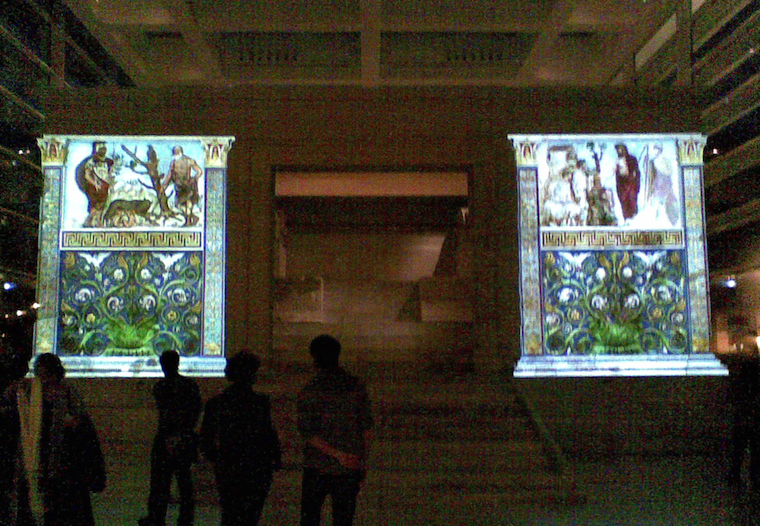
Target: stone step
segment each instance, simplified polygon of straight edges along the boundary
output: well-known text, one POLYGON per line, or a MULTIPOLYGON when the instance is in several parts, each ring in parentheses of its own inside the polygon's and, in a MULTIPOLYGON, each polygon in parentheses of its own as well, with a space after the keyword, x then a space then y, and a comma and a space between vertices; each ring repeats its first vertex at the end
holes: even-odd
MULTIPOLYGON (((415 442, 373 441, 369 469, 378 471, 425 472, 431 471, 441 476, 447 473, 499 473, 509 471, 545 471, 547 467, 540 445, 533 441, 487 442, 483 441, 453 442, 433 441, 415 442)), ((113 472, 116 476, 126 467, 131 468, 142 463, 149 463, 150 444, 133 445, 128 448, 113 447, 114 441, 103 441, 104 451, 107 463, 113 466, 113 472)), ((301 443, 287 449, 283 459, 284 465, 292 469, 298 469, 302 463, 301 443)), ((202 460, 200 464, 208 468, 208 463, 202 460)))
POLYGON ((356 321, 370 317, 375 321, 387 320, 392 321, 406 320, 415 321, 453 321, 472 322, 471 302, 472 292, 469 280, 457 277, 433 277, 414 281, 352 280, 319 279, 315 278, 304 280, 277 280, 274 319, 283 323, 313 322, 334 323, 347 320, 356 321))
MULTIPOLYGON (((442 477, 438 474, 380 471, 370 471, 359 496, 356 524, 392 526, 422 525, 429 526, 486 526, 531 524, 535 522, 512 522, 507 519, 518 505, 524 509, 554 507, 583 504, 584 497, 568 477, 559 478, 538 474, 510 474, 496 478, 490 474, 484 477, 474 474, 459 474, 456 478, 442 477)), ((132 471, 134 484, 128 487, 113 485, 107 487, 105 493, 95 495, 93 501, 98 512, 97 523, 115 526, 136 524, 137 518, 144 515, 148 486, 147 461, 140 461, 141 471, 132 471)), ((265 508, 262 525, 298 524, 301 472, 297 470, 283 470, 276 474, 265 508)), ((209 467, 196 466, 197 524, 218 524, 218 505, 216 490, 209 467)), ((178 500, 174 491, 169 516, 175 519, 178 500)), ((326 505, 323 516, 323 524, 331 524, 330 506, 326 505)))
POLYGON ((485 423, 476 426, 472 426, 459 422, 452 425, 442 426, 440 422, 415 420, 413 425, 407 422, 397 423, 391 425, 385 424, 378 426, 375 431, 377 438, 383 440, 408 441, 435 440, 482 440, 487 441, 536 440, 536 436, 528 421, 519 425, 506 425, 502 422, 497 425, 489 426, 485 423))
POLYGON ((275 320, 285 322, 317 321, 331 323, 348 318, 365 317, 369 316, 376 320, 397 320, 402 316, 404 305, 417 295, 416 282, 368 280, 342 281, 317 279, 309 281, 292 280, 288 281, 278 280, 276 289, 275 320))
MULTIPOLYGON (((511 394, 493 394, 489 401, 484 401, 481 394, 463 393, 458 401, 453 399, 436 400, 417 397, 417 399, 402 390, 395 392, 371 389, 372 406, 375 423, 375 434, 378 439, 391 440, 487 440, 492 441, 537 439, 529 415, 511 394)), ((292 394, 272 397, 273 418, 280 433, 288 436, 296 435, 296 401, 292 394)), ((458 397, 457 393, 452 390, 446 397, 458 397)))
MULTIPOLYGON (((543 452, 542 445, 533 438, 490 440, 476 437, 460 440, 420 439, 390 439, 383 437, 374 440, 372 445, 371 464, 373 468, 384 469, 397 469, 423 471, 430 468, 430 459, 435 458, 439 469, 464 470, 496 470, 513 466, 529 469, 548 469, 548 464, 543 452)), ((151 441, 137 442, 127 439, 101 439, 106 458, 149 458, 151 441)), ((289 465, 299 466, 302 458, 302 442, 300 437, 280 433, 283 462, 289 465)))
MULTIPOLYGON (((459 393, 457 387, 453 386, 446 392, 448 397, 460 399, 459 403, 452 399, 435 400, 438 396, 433 389, 428 390, 430 398, 419 394, 415 397, 403 388, 392 390, 378 389, 373 392, 373 411, 376 423, 375 436, 378 441, 412 442, 427 441, 477 441, 500 442, 538 440, 529 419, 521 406, 508 396, 494 397, 488 402, 481 400, 481 395, 466 391, 459 393)), ((138 407, 121 410, 118 419, 114 417, 111 406, 91 406, 90 410, 102 440, 106 441, 115 452, 127 453, 132 449, 148 450, 153 437, 155 426, 154 410, 149 407, 138 407)), ((293 390, 271 391, 273 421, 281 439, 285 455, 294 459, 300 455, 301 440, 297 430, 296 396, 293 390)))
MULTIPOLYGON (((405 454, 402 459, 394 459, 391 451, 378 451, 373 454, 368 468, 369 478, 376 485, 391 488, 396 484, 405 488, 405 497, 410 497, 409 492, 418 491, 417 499, 436 491, 451 491, 468 492, 489 491, 493 493, 522 490, 529 488, 556 488, 568 478, 555 475, 543 468, 540 459, 528 456, 524 450, 520 455, 506 449, 500 452, 495 449, 489 452, 489 459, 471 455, 470 459, 449 457, 447 449, 457 449, 449 447, 439 452, 426 448, 416 449, 417 458, 405 454), (495 461, 497 452, 502 455, 502 460, 495 461)), ((108 492, 134 493, 146 490, 149 477, 149 453, 107 457, 108 492)), ((198 494, 214 493, 213 465, 202 458, 193 468, 198 494)), ((281 473, 285 476, 302 471, 300 463, 286 463, 281 473)), ((539 451, 533 451, 532 455, 538 455, 539 451)), ((531 446, 520 445, 530 450, 531 446)))
POLYGON ((376 434, 379 439, 412 440, 478 440, 499 441, 537 439, 528 416, 520 414, 509 414, 511 411, 473 413, 468 411, 456 412, 431 411, 427 412, 423 410, 418 413, 388 412, 376 412, 377 429, 376 434))
POLYGON ((500 419, 508 420, 512 418, 519 418, 526 415, 524 408, 517 404, 515 398, 506 396, 496 400, 488 401, 472 400, 431 402, 423 401, 413 401, 394 400, 381 397, 375 402, 373 407, 376 413, 384 415, 397 415, 407 417, 428 417, 445 419, 455 417, 462 419, 482 420, 487 419, 491 420, 500 419))
POLYGON ((475 441, 377 441, 373 443, 369 464, 370 468, 387 471, 404 471, 433 472, 440 475, 454 473, 500 473, 506 471, 523 470, 527 471, 544 470, 548 467, 540 444, 534 441, 503 441, 497 442, 475 441))
MULTIPOLYGON (((276 324, 280 337, 299 336, 306 334, 318 335, 326 332, 339 338, 342 346, 346 347, 345 338, 360 335, 381 336, 392 331, 392 335, 398 337, 402 336, 413 337, 421 335, 425 335, 438 330, 453 329, 470 326, 466 322, 437 321, 425 322, 388 319, 389 320, 375 319, 364 316, 359 316, 349 324, 336 322, 311 322, 276 324)), ((306 352, 310 340, 307 340, 302 348, 306 352)), ((383 348, 382 344, 377 348, 383 348)))
MULTIPOLYGON (((386 440, 524 440, 536 437, 529 416, 514 394, 497 386, 459 382, 443 385, 428 384, 421 388, 416 383, 374 383, 369 385, 376 425, 376 438, 386 440)), ((115 408, 104 398, 100 404, 90 404, 90 410, 102 439, 121 439, 126 435, 130 441, 150 442, 155 428, 155 411, 149 398, 143 396, 141 403, 132 407, 120 406, 118 419, 113 412, 115 408)), ((307 373, 291 386, 260 384, 259 389, 271 396, 273 421, 285 442, 298 442, 296 400, 297 392, 309 377, 307 373)), ((203 394, 206 399, 225 387, 222 379, 203 394)), ((138 398, 141 393, 135 392, 133 398, 138 398)))
MULTIPOLYGON (((581 501, 584 497, 575 487, 571 478, 555 471, 528 413, 528 407, 509 386, 482 378, 465 378, 447 382, 424 376, 410 377, 410 381, 387 381, 387 376, 377 375, 385 380, 368 383, 377 425, 359 509, 361 515, 383 524, 424 524, 428 526, 499 524, 500 513, 514 505, 547 505, 581 501)), ((282 442, 284 469, 277 473, 268 504, 273 509, 297 509, 300 495, 302 441, 296 429, 296 394, 312 373, 304 370, 295 375, 288 374, 263 380, 257 388, 271 395, 273 418, 282 442)), ((119 502, 119 496, 127 496, 141 508, 147 497, 152 426, 133 428, 132 423, 123 427, 111 424, 102 435, 109 474, 109 486, 101 498, 112 503, 119 502)), ((212 465, 202 458, 194 467, 199 506, 216 507, 217 498, 212 465)), ((144 420, 151 406, 141 403, 130 410, 139 413, 134 419, 126 415, 114 419, 109 402, 91 409, 112 423, 144 420)), ((206 386, 209 396, 224 386, 223 381, 206 386)), ((364 377, 367 370, 352 369, 364 377)))

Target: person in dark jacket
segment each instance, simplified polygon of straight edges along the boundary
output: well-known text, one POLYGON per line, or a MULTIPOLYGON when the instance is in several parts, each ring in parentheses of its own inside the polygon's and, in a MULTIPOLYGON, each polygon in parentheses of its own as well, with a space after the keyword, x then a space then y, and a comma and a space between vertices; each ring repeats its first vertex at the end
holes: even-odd
POLYGON ((258 524, 273 480, 273 472, 281 468, 281 452, 279 439, 272 422, 269 397, 252 389, 261 362, 256 355, 248 351, 242 351, 227 360, 225 374, 231 385, 207 402, 201 427, 201 449, 205 457, 214 463, 216 481, 221 511, 221 526, 246 526, 258 524))
POLYGON ((758 355, 757 344, 752 344, 745 352, 745 345, 738 346, 736 353, 719 355, 719 357, 728 370, 728 399, 732 409, 732 428, 728 475, 728 482, 736 490, 741 490, 742 468, 747 452, 749 453, 749 480, 753 491, 760 491, 760 426, 758 421, 760 416, 760 355, 758 355))
POLYGON ((16 405, 12 403, 15 399, 13 386, 18 385, 28 371, 27 359, 10 346, 4 347, 4 341, 0 338, 0 525, 5 526, 12 523, 13 513, 11 504, 14 500, 15 483, 17 463, 17 450, 19 443, 19 422, 16 405))
POLYGON ((357 497, 365 476, 370 437, 373 422, 368 394, 363 383, 339 366, 340 343, 330 335, 320 335, 311 342, 310 351, 317 374, 298 395, 298 429, 304 440, 304 464, 301 507, 301 526, 319 526, 321 521, 321 510, 327 496, 332 495, 333 526, 349 526, 353 524, 357 497))
POLYGON ((21 380, 7 389, 2 401, 2 408, 17 408, 13 415, 19 443, 15 453, 16 471, 13 490, 9 496, 10 514, 0 516, 0 522, 13 525, 72 526, 94 526, 90 493, 103 491, 106 482, 105 463, 96 430, 81 397, 64 379, 65 370, 58 356, 43 352, 34 361, 34 377, 31 381, 21 380))
POLYGON ((180 354, 170 350, 163 353, 159 359, 165 378, 158 381, 153 388, 153 394, 158 412, 158 429, 154 439, 151 454, 151 471, 150 492, 148 500, 148 516, 139 520, 139 526, 164 526, 170 494, 171 478, 176 476, 180 497, 178 526, 191 526, 194 521, 195 502, 191 468, 197 457, 197 439, 196 428, 202 407, 202 401, 199 389, 195 381, 179 374, 180 354))

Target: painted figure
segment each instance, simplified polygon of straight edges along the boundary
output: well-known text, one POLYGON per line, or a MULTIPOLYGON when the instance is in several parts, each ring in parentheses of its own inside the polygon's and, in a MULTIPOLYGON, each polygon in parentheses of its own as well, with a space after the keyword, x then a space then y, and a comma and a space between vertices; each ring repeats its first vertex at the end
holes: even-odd
POLYGON ((560 172, 560 177, 549 184, 547 188, 547 197, 544 203, 544 216, 541 221, 544 226, 576 226, 580 224, 582 210, 575 197, 572 182, 574 168, 567 167, 560 172))
POLYGON ((648 169, 650 179, 648 197, 647 201, 654 214, 654 219, 659 222, 660 218, 663 213, 672 227, 678 223, 679 215, 677 199, 673 190, 673 171, 671 161, 664 156, 662 144, 656 142, 652 147, 653 156, 649 162, 648 169))
POLYGON ((627 148, 624 144, 620 143, 614 146, 618 156, 615 166, 615 173, 617 188, 618 199, 620 203, 624 221, 627 222, 637 215, 638 211, 638 196, 640 188, 640 174, 637 158, 629 153, 627 148))
POLYGON ((588 188, 589 190, 587 165, 585 160, 579 160, 575 157, 571 157, 568 162, 572 170, 571 179, 571 184, 573 192, 573 196, 580 209, 579 225, 585 226, 587 222, 589 202, 588 201, 588 188))
POLYGON ((88 215, 84 222, 83 227, 103 227, 103 213, 108 203, 110 189, 113 182, 113 171, 114 161, 107 156, 107 148, 104 142, 94 142, 91 155, 86 158, 77 166, 75 175, 77 186, 86 196, 88 200, 88 215))
POLYGON ((197 224, 199 220, 193 213, 193 207, 199 202, 198 181, 202 174, 202 170, 195 160, 184 154, 181 146, 175 146, 172 151, 173 157, 169 169, 163 182, 161 187, 166 188, 171 181, 174 185, 176 202, 185 219, 184 226, 193 226, 197 224))
POLYGON ((601 184, 601 180, 598 174, 592 175, 592 183, 591 187, 588 191, 588 203, 589 205, 587 223, 588 226, 614 226, 618 223, 613 210, 614 208, 612 191, 601 184))

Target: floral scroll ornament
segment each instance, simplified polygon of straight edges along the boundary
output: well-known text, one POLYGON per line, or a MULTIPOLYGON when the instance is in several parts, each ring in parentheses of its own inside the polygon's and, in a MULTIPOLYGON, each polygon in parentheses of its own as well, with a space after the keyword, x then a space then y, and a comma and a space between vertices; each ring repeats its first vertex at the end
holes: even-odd
POLYGON ((164 350, 175 349, 186 355, 197 354, 201 348, 200 322, 202 287, 201 258, 195 253, 164 256, 160 253, 125 252, 86 258, 76 253, 68 253, 62 262, 61 347, 67 354, 110 356, 159 356, 164 350))
POLYGON ((679 162, 682 166, 693 165, 701 165, 703 162, 703 151, 705 144, 704 140, 700 138, 679 139, 677 143, 679 162))
POLYGON ((538 142, 532 141, 527 139, 517 143, 517 162, 518 166, 533 166, 537 165, 537 156, 538 142))
POLYGON ((684 313, 686 306, 683 291, 684 284, 681 255, 677 252, 614 251, 595 253, 546 252, 543 263, 544 297, 544 347, 547 354, 560 355, 576 354, 589 355, 626 355, 684 353, 688 344, 684 313))

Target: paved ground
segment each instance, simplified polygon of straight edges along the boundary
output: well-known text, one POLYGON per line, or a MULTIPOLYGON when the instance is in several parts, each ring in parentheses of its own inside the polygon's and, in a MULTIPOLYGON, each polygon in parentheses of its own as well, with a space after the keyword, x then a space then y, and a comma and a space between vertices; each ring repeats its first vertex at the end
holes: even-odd
MULTIPOLYGON (((748 526, 758 510, 752 509, 747 499, 735 499, 722 480, 722 459, 718 457, 691 456, 682 458, 665 457, 655 458, 633 457, 608 460, 569 460, 576 488, 570 499, 554 499, 546 493, 536 501, 511 498, 486 485, 479 488, 441 488, 439 492, 412 504, 404 496, 404 489, 393 482, 370 477, 360 500, 357 526, 395 525, 458 526, 530 526, 534 525, 623 526, 748 526)), ((110 491, 95 497, 97 525, 135 525, 144 508, 147 482, 147 469, 134 460, 124 467, 124 478, 114 484, 125 489, 121 495, 110 491)), ((297 525, 299 471, 294 467, 280 473, 276 480, 261 522, 262 526, 297 525)), ((202 469, 198 483, 200 496, 196 524, 200 526, 218 524, 218 512, 214 502, 213 483, 202 469)), ((173 524, 177 512, 173 503, 168 524, 173 524)))

